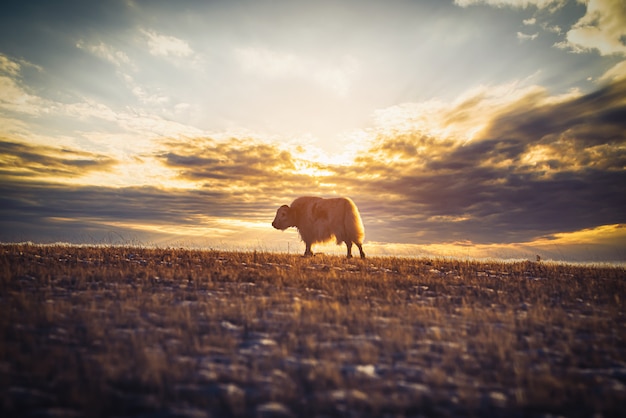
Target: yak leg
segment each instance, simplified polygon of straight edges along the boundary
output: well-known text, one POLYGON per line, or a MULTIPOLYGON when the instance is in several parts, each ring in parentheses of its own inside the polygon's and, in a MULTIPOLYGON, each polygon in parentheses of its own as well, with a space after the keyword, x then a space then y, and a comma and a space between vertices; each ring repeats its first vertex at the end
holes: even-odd
POLYGON ((360 253, 360 257, 363 259, 365 258, 365 254, 362 248, 362 244, 356 243, 356 244, 358 248, 360 253))
POLYGON ((305 251, 304 256, 307 257, 313 256, 313 253, 311 249, 311 243, 308 243, 307 241, 305 251))
MULTIPOLYGON (((347 258, 352 258, 352 246, 353 242, 352 241, 348 241, 346 242, 347 252, 347 258)), ((365 254, 362 248, 362 244, 358 243, 354 243, 358 248, 360 253, 360 257, 363 259, 365 258, 365 254)))

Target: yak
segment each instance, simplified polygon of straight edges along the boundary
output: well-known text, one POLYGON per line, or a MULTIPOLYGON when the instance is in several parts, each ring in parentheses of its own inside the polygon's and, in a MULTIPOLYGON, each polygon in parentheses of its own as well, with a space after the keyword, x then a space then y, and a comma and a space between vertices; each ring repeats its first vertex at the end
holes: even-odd
POLYGON ((347 249, 347 258, 352 258, 352 245, 356 244, 359 250, 361 258, 365 258, 365 254, 362 248, 364 237, 364 227, 358 209, 352 200, 346 197, 332 198, 325 198, 305 196, 294 200, 290 206, 284 205, 277 210, 272 226, 277 229, 284 230, 290 227, 296 227, 306 247, 304 256, 313 256, 311 246, 315 243, 323 243, 335 238, 337 245, 345 242, 347 249))

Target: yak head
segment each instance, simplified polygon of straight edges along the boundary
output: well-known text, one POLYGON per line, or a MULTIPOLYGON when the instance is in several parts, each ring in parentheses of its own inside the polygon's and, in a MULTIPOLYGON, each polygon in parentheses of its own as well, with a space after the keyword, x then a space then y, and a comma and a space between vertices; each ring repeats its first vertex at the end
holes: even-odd
POLYGON ((295 226, 295 217, 292 209, 288 205, 283 205, 277 210, 276 215, 272 224, 273 227, 280 230, 284 230, 290 227, 295 226))

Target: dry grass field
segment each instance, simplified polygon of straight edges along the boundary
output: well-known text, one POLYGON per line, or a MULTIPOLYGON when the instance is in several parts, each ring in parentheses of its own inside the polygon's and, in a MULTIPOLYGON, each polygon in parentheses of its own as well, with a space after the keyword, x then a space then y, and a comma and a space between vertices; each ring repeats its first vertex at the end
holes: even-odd
POLYGON ((626 415, 626 272, 623 268, 525 262, 481 262, 441 259, 379 258, 348 260, 342 257, 318 255, 311 258, 283 254, 110 247, 4 245, 0 249, 0 413, 3 417, 142 416, 174 417, 437 416, 529 416, 614 417, 626 415))

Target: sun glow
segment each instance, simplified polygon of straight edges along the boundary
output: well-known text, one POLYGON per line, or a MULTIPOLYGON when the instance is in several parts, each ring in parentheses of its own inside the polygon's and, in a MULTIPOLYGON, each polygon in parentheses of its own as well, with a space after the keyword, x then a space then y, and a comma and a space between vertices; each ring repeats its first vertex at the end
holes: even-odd
POLYGON ((360 132, 347 133, 337 140, 338 144, 341 144, 341 151, 337 152, 338 146, 332 151, 322 148, 322 144, 310 137, 306 137, 295 142, 289 151, 299 160, 301 165, 314 165, 319 167, 338 166, 347 166, 353 164, 356 155, 367 148, 372 142, 372 135, 361 130, 360 132), (310 143, 302 143, 306 141, 310 143))
POLYGON ((316 178, 319 177, 327 177, 333 175, 333 172, 327 169, 322 168, 319 164, 303 161, 298 161, 295 165, 295 173, 298 174, 316 178))

